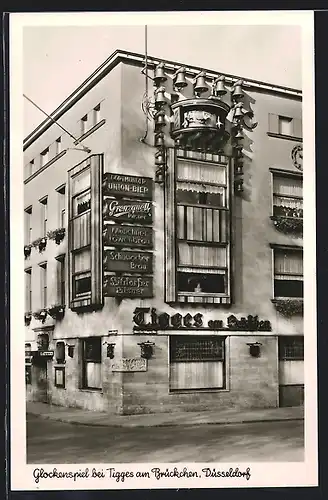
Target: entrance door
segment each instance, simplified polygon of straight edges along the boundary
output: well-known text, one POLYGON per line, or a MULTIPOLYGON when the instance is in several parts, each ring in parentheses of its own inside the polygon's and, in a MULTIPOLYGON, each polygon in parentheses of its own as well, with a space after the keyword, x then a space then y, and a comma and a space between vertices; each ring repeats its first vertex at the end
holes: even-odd
POLYGON ((300 406, 304 404, 304 338, 301 336, 281 336, 279 339, 279 406, 283 407, 300 406))
POLYGON ((38 401, 46 403, 48 403, 48 389, 47 366, 47 360, 41 358, 38 363, 39 364, 35 367, 36 369, 36 374, 37 392, 36 396, 38 401))

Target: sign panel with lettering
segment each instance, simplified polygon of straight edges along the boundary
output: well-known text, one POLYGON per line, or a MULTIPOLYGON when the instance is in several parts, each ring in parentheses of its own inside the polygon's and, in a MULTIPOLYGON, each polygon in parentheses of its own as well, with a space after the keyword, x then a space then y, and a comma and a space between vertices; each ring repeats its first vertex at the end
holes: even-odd
POLYGON ((104 221, 113 220, 121 222, 137 222, 146 224, 150 224, 152 221, 152 203, 148 201, 134 201, 120 200, 105 198, 103 202, 103 215, 104 221))
POLYGON ((127 276, 105 275, 104 278, 103 290, 104 296, 115 297, 144 298, 149 298, 153 297, 153 277, 137 276, 127 276))
POLYGON ((103 239, 104 245, 111 246, 134 247, 148 248, 152 248, 153 242, 153 232, 152 228, 139 226, 134 226, 118 225, 112 224, 114 225, 108 225, 104 228, 103 239))
POLYGON ((148 199, 152 199, 152 191, 153 181, 151 178, 126 175, 111 173, 105 173, 103 177, 103 195, 112 195, 124 197, 131 197, 148 199))
POLYGON ((126 251, 121 251, 116 249, 114 250, 104 250, 104 257, 103 266, 105 271, 124 272, 139 272, 147 273, 151 274, 153 270, 153 257, 152 253, 148 252, 126 251))
POLYGON ((143 358, 123 358, 121 359, 113 362, 112 365, 112 371, 117 372, 143 372, 147 371, 147 360, 143 358))

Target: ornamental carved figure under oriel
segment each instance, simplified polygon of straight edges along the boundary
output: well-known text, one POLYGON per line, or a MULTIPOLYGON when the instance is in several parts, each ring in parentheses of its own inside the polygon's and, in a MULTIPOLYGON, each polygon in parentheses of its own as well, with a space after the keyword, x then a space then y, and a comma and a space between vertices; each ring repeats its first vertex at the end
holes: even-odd
POLYGON ((211 98, 205 99, 200 98, 186 99, 172 104, 173 119, 171 123, 171 135, 177 145, 186 148, 194 148, 209 151, 218 151, 223 148, 229 137, 228 133, 225 129, 225 121, 230 108, 227 104, 219 99, 212 96, 211 98))

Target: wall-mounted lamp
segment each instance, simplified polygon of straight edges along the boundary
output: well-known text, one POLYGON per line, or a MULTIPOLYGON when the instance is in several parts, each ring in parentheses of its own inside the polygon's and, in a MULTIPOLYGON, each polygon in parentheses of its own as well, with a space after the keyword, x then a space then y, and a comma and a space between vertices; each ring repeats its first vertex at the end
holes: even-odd
POLYGON ((115 358, 114 357, 114 348, 116 344, 114 343, 104 342, 104 344, 102 344, 107 346, 107 357, 111 359, 115 358))
POLYGON ((68 355, 71 359, 72 358, 74 357, 74 351, 75 345, 64 344, 68 347, 68 355))
POLYGON ((155 343, 154 342, 146 341, 144 342, 138 343, 141 349, 141 357, 148 360, 149 359, 152 357, 153 353, 153 348, 155 345, 155 343))
POLYGON ((250 343, 247 343, 247 344, 249 347, 249 351, 251 356, 254 357, 259 357, 260 355, 260 347, 262 344, 258 342, 254 342, 250 343))

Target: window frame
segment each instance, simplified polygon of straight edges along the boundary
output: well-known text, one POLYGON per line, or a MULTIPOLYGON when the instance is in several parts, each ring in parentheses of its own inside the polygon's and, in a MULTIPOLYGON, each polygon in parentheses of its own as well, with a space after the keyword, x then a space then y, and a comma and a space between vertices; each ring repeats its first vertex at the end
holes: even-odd
POLYGON ((169 344, 168 348, 169 354, 169 371, 170 375, 169 382, 169 393, 172 394, 187 393, 220 392, 229 390, 228 383, 229 383, 228 376, 229 346, 228 337, 223 335, 223 336, 214 335, 208 334, 210 335, 174 335, 168 336, 168 340, 169 344), (208 362, 216 362, 222 362, 222 386, 216 386, 204 388, 197 388, 193 387, 172 389, 171 384, 171 365, 174 363, 195 363, 199 362, 203 363, 208 362), (222 352, 220 358, 219 356, 211 358, 197 359, 173 359, 172 352, 174 343, 178 343, 179 340, 189 343, 200 341, 213 340, 221 343, 222 352))
POLYGON ((40 153, 40 168, 44 167, 50 160, 49 157, 49 145, 47 148, 40 153))
POLYGON ((25 313, 31 313, 32 311, 32 266, 28 268, 24 269, 25 283, 25 313), (29 282, 26 281, 27 279, 26 275, 30 276, 29 281, 29 282), (27 283, 29 283, 29 287, 27 287, 27 283), (27 298, 28 295, 28 300, 27 298))
POLYGON ((304 196, 300 197, 299 196, 285 195, 281 195, 278 193, 274 192, 274 178, 279 176, 283 178, 292 178, 295 180, 299 180, 302 184, 302 193, 303 191, 303 176, 301 172, 288 171, 276 169, 270 168, 271 178, 271 217, 281 217, 291 219, 303 219, 303 206, 304 196), (283 198, 289 198, 293 200, 302 200, 302 217, 292 217, 285 215, 276 215, 274 212, 274 206, 280 207, 284 205, 274 205, 274 198, 275 196, 283 198))
POLYGON ((41 205, 41 232, 43 237, 46 237, 47 233, 48 219, 48 195, 47 195, 38 200, 41 205))
POLYGON ((40 291, 41 291, 40 295, 41 309, 46 309, 48 306, 48 275, 47 277, 48 269, 48 264, 47 262, 43 262, 38 264, 38 265, 40 269, 40 291))
MULTIPOLYGON (((168 171, 168 179, 165 185, 165 202, 166 208, 164 216, 165 232, 165 302, 170 303, 192 302, 218 304, 231 304, 231 203, 231 168, 230 159, 224 155, 216 155, 201 153, 193 151, 178 150, 176 151, 170 151, 168 161, 170 165, 168 171), (223 272, 217 274, 224 274, 224 284, 225 288, 224 292, 188 292, 178 291, 178 269, 182 267, 188 267, 196 269, 197 265, 191 266, 183 266, 178 264, 178 245, 179 241, 176 234, 177 226, 177 209, 178 205, 176 192, 178 183, 177 176, 178 161, 194 162, 197 164, 204 164, 222 167, 225 169, 225 184, 205 182, 200 184, 211 184, 219 187, 223 187, 225 191, 226 202, 224 207, 205 204, 192 205, 199 208, 215 209, 226 212, 227 216, 226 225, 226 242, 196 241, 185 241, 194 245, 212 247, 220 247, 225 249, 226 254, 225 258, 226 266, 200 266, 206 271, 215 270, 223 272), (172 234, 176 235, 171 244, 172 234)), ((209 272, 203 274, 214 274, 209 272)))
POLYGON ((279 361, 304 361, 304 336, 300 335, 280 335, 278 339, 278 357, 279 361), (288 340, 291 341, 289 345, 287 344, 288 340), (288 349, 287 354, 286 353, 286 348, 288 349), (296 347, 295 351, 292 349, 296 347), (286 343, 284 346, 284 342, 286 343))
POLYGON ((102 350, 102 336, 92 336, 81 339, 82 341, 82 389, 95 391, 100 392, 103 390, 103 376, 102 363, 103 359, 102 350), (101 373, 101 387, 94 387, 88 384, 87 375, 87 363, 99 364, 101 373), (99 342, 98 348, 100 356, 97 358, 92 358, 86 357, 87 345, 88 342, 94 342, 99 342))
POLYGON ((59 305, 65 306, 66 304, 66 287, 67 277, 66 254, 62 254, 55 257, 55 258, 57 262, 57 266, 59 266, 59 270, 57 267, 57 296, 59 305))
POLYGON ((55 189, 58 194, 58 217, 59 227, 62 228, 66 227, 66 184, 63 184, 55 189))
POLYGON ((26 245, 28 245, 32 243, 32 219, 33 209, 32 204, 24 209, 25 215, 25 235, 26 245))
MULTIPOLYGON (((295 252, 299 252, 303 254, 303 247, 299 246, 285 245, 281 245, 271 244, 272 258, 272 291, 273 301, 282 300, 303 300, 304 296, 304 290, 302 296, 283 296, 275 294, 275 281, 276 281, 275 277, 277 273, 275 271, 275 251, 295 252)), ((278 274, 289 276, 287 275, 294 276, 300 276, 300 274, 294 273, 280 273, 278 274)), ((304 272, 303 270, 302 280, 294 280, 297 281, 302 281, 304 288, 304 272)))

